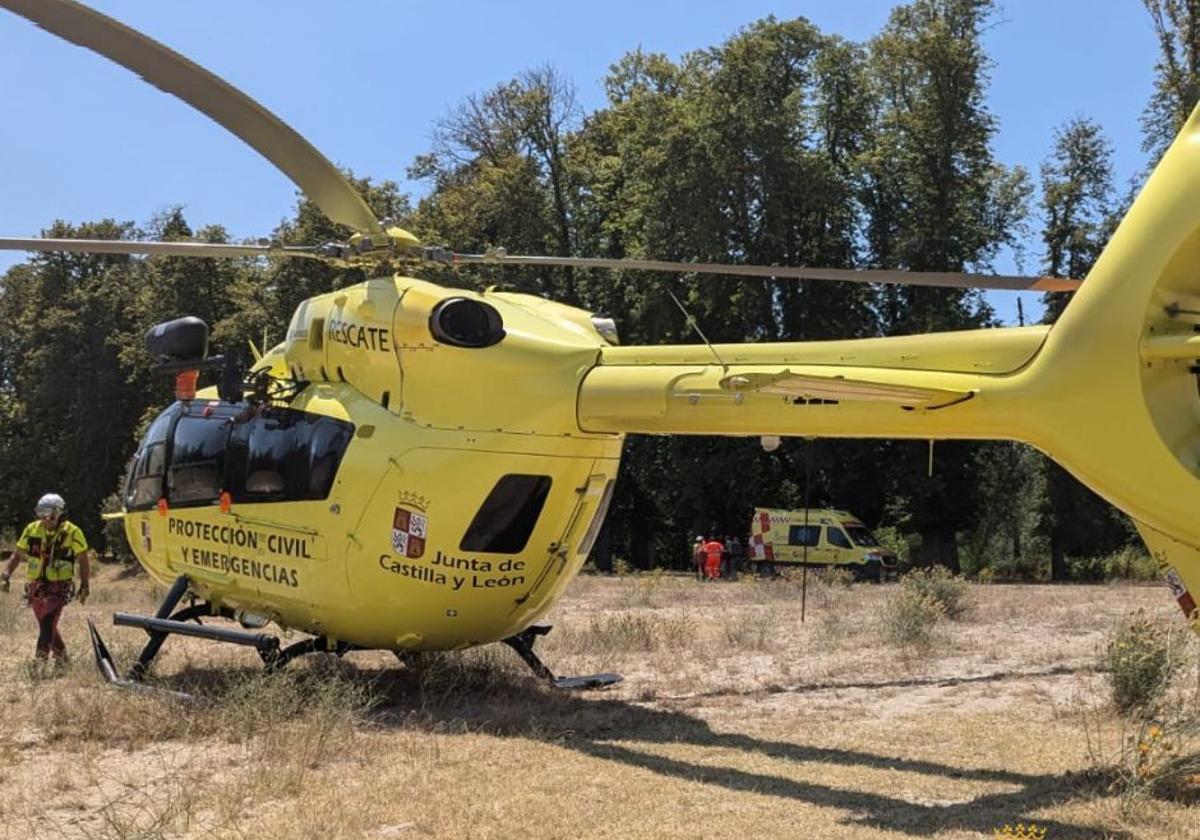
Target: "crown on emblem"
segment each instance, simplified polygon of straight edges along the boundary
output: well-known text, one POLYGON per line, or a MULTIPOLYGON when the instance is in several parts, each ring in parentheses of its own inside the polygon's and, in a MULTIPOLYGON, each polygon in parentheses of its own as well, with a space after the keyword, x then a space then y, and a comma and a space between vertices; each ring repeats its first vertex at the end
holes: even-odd
POLYGON ((398 494, 397 504, 413 507, 423 512, 427 510, 429 503, 428 499, 418 493, 410 491, 400 491, 398 494))
POLYGON ((1006 824, 1002 829, 997 829, 994 834, 995 840, 1045 840, 1048 830, 1031 823, 1027 826, 1020 822, 1014 827, 1006 824))

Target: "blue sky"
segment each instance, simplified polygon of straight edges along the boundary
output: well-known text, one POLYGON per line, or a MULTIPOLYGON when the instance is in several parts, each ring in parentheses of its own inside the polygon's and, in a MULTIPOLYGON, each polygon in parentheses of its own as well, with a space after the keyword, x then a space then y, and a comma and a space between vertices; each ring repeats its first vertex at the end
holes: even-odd
MULTIPOLYGON (((672 55, 717 44, 748 23, 772 13, 778 18, 807 17, 823 30, 863 41, 881 29, 894 3, 866 0, 634 2, 622 0, 593 4, 524 0, 505 3, 450 0, 437 4, 376 0, 278 0, 179 2, 96 0, 91 5, 171 46, 239 87, 291 124, 331 159, 361 175, 398 180, 414 193, 422 187, 404 183, 405 167, 428 146, 430 125, 466 95, 486 89, 534 65, 551 63, 576 83, 581 103, 588 110, 603 104, 601 81, 611 63, 636 46, 672 55)), ((109 217, 142 223, 172 204, 182 204, 193 227, 220 222, 236 237, 265 236, 294 206, 294 189, 284 176, 213 123, 104 59, 60 41, 7 12, 0 12, 0 84, 7 118, 0 134, 0 236, 32 236, 58 217, 74 222, 109 217)), ((994 62, 988 105, 1000 122, 994 146, 998 161, 1028 166, 1034 174, 1051 147, 1053 128, 1074 115, 1099 121, 1114 145, 1120 187, 1144 165, 1138 119, 1151 90, 1156 44, 1141 0, 1008 0, 985 40, 994 62)), ((989 295, 1004 320, 1015 320, 1016 292, 989 295)), ((1032 240, 1024 271, 1037 271, 1041 247, 1032 240)), ((1037 295, 1024 295, 1027 313, 1038 310, 1037 295)), ((0 270, 21 257, 0 254, 0 270)), ((996 268, 1016 270, 1008 257, 996 268)))

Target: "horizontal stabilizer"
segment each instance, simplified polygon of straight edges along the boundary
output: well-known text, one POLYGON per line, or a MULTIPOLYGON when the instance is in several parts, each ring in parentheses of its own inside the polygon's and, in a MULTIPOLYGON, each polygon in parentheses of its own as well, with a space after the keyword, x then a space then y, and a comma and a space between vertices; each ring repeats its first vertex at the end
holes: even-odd
POLYGON ((721 380, 721 386, 735 391, 777 394, 805 399, 844 401, 881 402, 907 406, 952 403, 970 396, 970 392, 844 378, 840 376, 825 376, 793 373, 787 369, 778 373, 751 373, 728 376, 721 380))

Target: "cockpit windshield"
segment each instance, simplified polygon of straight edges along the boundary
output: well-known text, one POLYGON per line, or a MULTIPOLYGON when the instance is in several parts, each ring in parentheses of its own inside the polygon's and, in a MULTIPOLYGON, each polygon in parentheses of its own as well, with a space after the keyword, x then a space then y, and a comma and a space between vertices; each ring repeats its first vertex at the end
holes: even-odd
POLYGON ((340 462, 354 432, 352 423, 288 408, 194 401, 188 404, 176 403, 154 419, 131 464, 125 496, 126 507, 131 510, 151 508, 163 497, 173 506, 213 504, 226 491, 234 502, 267 502, 327 499, 340 462))
POLYGON ((845 530, 853 541, 855 545, 862 547, 879 547, 880 543, 870 531, 865 527, 861 525, 845 525, 845 530))

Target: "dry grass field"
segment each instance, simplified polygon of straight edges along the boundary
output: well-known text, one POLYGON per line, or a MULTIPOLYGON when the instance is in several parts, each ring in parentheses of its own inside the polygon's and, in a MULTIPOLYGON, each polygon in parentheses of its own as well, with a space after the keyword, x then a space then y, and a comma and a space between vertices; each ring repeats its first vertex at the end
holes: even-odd
MULTIPOLYGON (((880 613, 899 586, 810 584, 804 624, 797 583, 749 580, 704 584, 683 576, 580 577, 550 617, 556 627, 538 649, 558 674, 621 671, 626 682, 608 691, 564 694, 534 682, 513 653, 499 647, 432 659, 416 670, 378 652, 302 659, 281 676, 263 678, 251 652, 173 637, 158 662, 157 680, 197 695, 192 703, 110 689, 93 673, 83 617, 95 615, 118 659, 128 665, 145 635, 109 624, 111 610, 151 610, 158 593, 146 579, 105 568, 87 607, 69 606, 63 627, 76 661, 56 678, 38 677, 29 666, 35 625, 16 592, 0 599, 0 829, 2 837, 505 838, 613 837, 990 838, 1003 825, 1036 822, 1051 840, 1074 838, 1175 838, 1200 836, 1196 808, 1176 799, 1122 796, 1113 779, 1131 729, 1112 711, 1098 663, 1113 621, 1139 607, 1183 627, 1169 594, 1157 586, 972 586, 973 608, 959 621, 942 623, 927 650, 899 649, 883 640, 880 613)), ((1196 641, 1187 641, 1189 662, 1175 688, 1177 709, 1197 704, 1196 641)))

